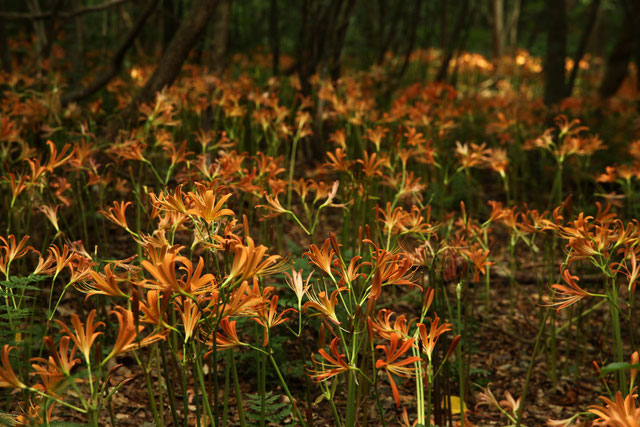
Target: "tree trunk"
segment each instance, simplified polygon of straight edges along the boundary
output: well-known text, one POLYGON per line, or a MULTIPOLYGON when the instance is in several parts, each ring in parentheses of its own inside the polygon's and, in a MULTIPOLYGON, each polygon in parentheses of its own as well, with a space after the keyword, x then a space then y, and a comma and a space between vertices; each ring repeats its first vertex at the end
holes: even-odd
POLYGON ((510 51, 514 51, 517 46, 518 38, 518 25, 520 21, 520 18, 522 6, 522 0, 514 0, 511 12, 509 19, 506 30, 506 42, 508 47, 510 51))
POLYGON ((162 51, 166 50, 178 27, 179 22, 179 18, 177 15, 177 10, 175 0, 163 0, 162 9, 162 14, 163 18, 162 25, 162 51))
MULTIPOLYGON (((11 59, 8 44, 7 34, 5 26, 5 22, 4 18, 0 18, 0 60, 2 65, 2 69, 7 72, 11 74, 12 68, 11 59)), ((5 0, 0 0, 0 9, 4 9, 5 5, 5 0)))
POLYGON ((94 79, 88 86, 80 88, 67 94, 62 96, 61 101, 63 105, 83 99, 95 93, 111 81, 119 73, 126 53, 132 45, 137 36, 139 35, 145 23, 156 7, 158 0, 150 0, 142 14, 138 18, 135 24, 114 55, 106 71, 94 79))
POLYGON ((456 24, 450 37, 447 37, 449 41, 447 44, 443 59, 435 79, 438 82, 445 82, 447 77, 449 65, 456 51, 456 47, 462 39, 462 31, 466 20, 467 20, 469 13, 470 0, 464 0, 463 4, 458 13, 456 24))
POLYGON ((219 0, 215 9, 211 47, 212 61, 212 68, 216 73, 220 73, 226 68, 226 56, 228 45, 231 11, 231 0, 219 0))
POLYGON ((274 76, 278 76, 280 72, 280 43, 279 20, 279 15, 278 0, 270 0, 269 23, 269 36, 272 54, 272 71, 274 76))
POLYGON ((356 2, 356 0, 348 0, 344 13, 343 13, 338 26, 336 34, 336 40, 332 43, 333 47, 333 55, 330 72, 333 80, 336 81, 340 77, 341 69, 341 63, 342 53, 350 21, 356 2))
MULTIPOLYGON (((128 123, 135 117, 135 113, 139 104, 153 100, 157 92, 172 84, 178 75, 189 53, 201 35, 217 6, 218 0, 198 0, 193 6, 188 15, 184 18, 169 45, 158 62, 156 69, 145 85, 121 114, 119 118, 128 123)), ((115 120, 112 125, 117 126, 115 120)))
POLYGON ((634 36, 632 26, 630 21, 626 20, 626 23, 621 34, 607 60, 606 69, 599 90, 599 95, 602 100, 608 99, 616 93, 624 81, 628 74, 629 65, 634 49, 634 36))
POLYGON ((573 59, 573 64, 567 84, 566 91, 567 95, 571 97, 579 69, 579 63, 585 54, 589 40, 595 26, 598 16, 601 0, 592 0, 592 2, 588 13, 587 22, 583 32, 577 49, 573 59))
POLYGON ((566 97, 565 68, 567 34, 566 5, 565 0, 546 0, 547 32, 547 50, 545 59, 544 70, 545 81, 544 100, 546 105, 552 105, 557 103, 566 97))
POLYGON ((492 8, 492 50, 494 61, 498 60, 502 57, 504 49, 504 0, 491 0, 492 8))

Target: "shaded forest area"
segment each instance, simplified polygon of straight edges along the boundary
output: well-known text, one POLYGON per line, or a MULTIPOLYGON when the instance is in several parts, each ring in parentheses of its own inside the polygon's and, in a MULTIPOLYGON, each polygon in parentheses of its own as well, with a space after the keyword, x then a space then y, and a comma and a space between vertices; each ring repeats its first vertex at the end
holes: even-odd
POLYGON ((636 427, 640 424, 637 284, 640 252, 640 1, 636 0, 23 0, 0 0, 0 425, 225 426, 591 426, 636 427))

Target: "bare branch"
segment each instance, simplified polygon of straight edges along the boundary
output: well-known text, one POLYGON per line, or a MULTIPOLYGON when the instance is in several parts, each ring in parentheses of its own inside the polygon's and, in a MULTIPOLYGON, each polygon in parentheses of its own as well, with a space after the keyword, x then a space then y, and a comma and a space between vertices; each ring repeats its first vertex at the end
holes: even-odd
POLYGON ((0 12, 0 18, 15 20, 31 20, 29 21, 48 19, 53 17, 64 18, 70 18, 89 13, 96 12, 120 5, 132 1, 130 0, 112 0, 94 6, 90 6, 66 12, 52 11, 34 14, 14 12, 0 12))

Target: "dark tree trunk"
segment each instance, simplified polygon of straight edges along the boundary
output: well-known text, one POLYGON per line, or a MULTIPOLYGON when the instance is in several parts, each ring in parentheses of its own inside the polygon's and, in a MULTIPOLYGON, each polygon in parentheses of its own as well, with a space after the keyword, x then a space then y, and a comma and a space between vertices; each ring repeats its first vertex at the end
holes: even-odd
POLYGON ((547 49, 544 66, 545 85, 544 96, 545 105, 554 105, 567 96, 565 80, 565 65, 567 34, 566 5, 565 0, 546 0, 547 32, 547 49))
POLYGON ((410 31, 409 40, 404 54, 404 58, 401 66, 399 70, 396 75, 396 78, 399 79, 404 75, 408 67, 410 57, 415 45, 417 33, 417 28, 421 18, 422 4, 422 0, 415 0, 414 9, 411 18, 409 28, 410 26, 410 31))
POLYGON ((391 18, 387 15, 388 9, 388 3, 386 2, 380 2, 380 30, 383 35, 382 43, 379 49, 378 58, 378 64, 383 64, 385 56, 387 52, 391 47, 394 41, 397 37, 397 27, 400 20, 400 16, 405 6, 404 2, 396 2, 391 18), (385 22, 390 21, 390 24, 385 36, 385 22))
POLYGON ((333 55, 331 67, 331 77, 335 82, 340 77, 341 67, 341 60, 342 54, 351 16, 357 0, 348 0, 345 8, 345 12, 343 13, 337 29, 336 38, 333 44, 333 55))
MULTIPOLYGON (((640 93, 640 0, 623 0, 624 7, 629 20, 631 21, 631 26, 633 30, 634 48, 633 52, 636 68, 636 88, 640 93)), ((637 100, 637 109, 640 113, 640 99, 637 100)))
POLYGON ((212 63, 212 69, 217 73, 222 72, 226 66, 226 58, 228 43, 231 13, 231 0, 218 0, 213 17, 213 32, 211 45, 212 63))
POLYGON ((167 48, 177 29, 179 24, 179 18, 177 14, 177 10, 175 0, 163 0, 162 9, 163 22, 162 25, 162 44, 163 52, 167 48))
POLYGON ((601 0, 592 0, 587 19, 587 24, 581 36, 577 50, 573 58, 573 64, 567 84, 566 91, 567 95, 571 97, 579 69, 579 63, 585 54, 587 47, 590 38, 596 23, 601 2, 601 0))
POLYGON ((629 65, 634 49, 634 35, 631 22, 627 20, 622 32, 607 60, 606 69, 599 90, 599 95, 602 100, 606 100, 615 94, 618 90, 627 76, 629 65))
POLYGON ((119 73, 126 53, 132 45, 137 36, 139 35, 145 23, 156 7, 158 0, 150 0, 143 12, 138 18, 133 27, 127 35, 114 55, 106 71, 94 79, 88 86, 80 88, 72 92, 62 96, 61 101, 62 105, 81 100, 93 94, 102 88, 112 80, 119 73))
POLYGON ((120 118, 127 122, 131 121, 139 104, 153 100, 156 93, 174 82, 190 52, 201 35, 214 11, 216 10, 217 0, 198 0, 193 6, 188 15, 184 18, 169 45, 158 62, 156 69, 145 85, 135 97, 130 104, 122 113, 120 118))
POLYGON ((269 21, 269 36, 272 54, 272 70, 274 77, 280 74, 280 42, 279 19, 279 13, 278 0, 270 0, 269 21))
POLYGON ((470 14, 469 12, 470 0, 464 0, 463 4, 458 13, 455 27, 450 37, 446 35, 447 39, 449 40, 446 47, 441 64, 435 79, 438 82, 445 82, 448 72, 449 65, 452 59, 458 45, 462 38, 463 28, 470 14))
MULTIPOLYGON (((9 73, 12 71, 12 67, 9 49, 8 44, 7 34, 5 26, 5 22, 4 18, 0 18, 0 60, 2 64, 2 69, 9 73)), ((0 0, 0 9, 4 9, 5 5, 5 0, 0 0)))

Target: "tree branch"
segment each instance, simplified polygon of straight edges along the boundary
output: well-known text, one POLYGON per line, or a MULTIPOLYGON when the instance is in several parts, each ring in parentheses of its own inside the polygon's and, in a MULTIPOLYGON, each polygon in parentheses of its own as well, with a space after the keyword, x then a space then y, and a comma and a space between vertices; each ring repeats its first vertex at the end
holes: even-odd
POLYGON ((120 5, 132 1, 130 0, 112 0, 94 6, 90 6, 66 12, 51 11, 33 14, 16 12, 0 12, 0 18, 15 20, 31 20, 29 21, 47 19, 55 17, 60 18, 70 18, 89 13, 96 12, 120 5))
POLYGON ((127 35, 114 55, 109 65, 107 70, 97 77, 88 85, 62 96, 61 103, 64 105, 83 99, 93 94, 109 83, 119 72, 126 53, 133 43, 143 28, 145 23, 156 7, 158 0, 150 0, 147 6, 127 35))

